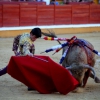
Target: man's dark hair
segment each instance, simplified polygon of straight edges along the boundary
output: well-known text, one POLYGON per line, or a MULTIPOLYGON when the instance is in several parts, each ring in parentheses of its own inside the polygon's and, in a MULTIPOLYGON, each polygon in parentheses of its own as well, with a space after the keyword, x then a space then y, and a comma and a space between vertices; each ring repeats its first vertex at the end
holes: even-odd
POLYGON ((34 35, 38 38, 41 37, 41 29, 39 28, 35 28, 33 29, 32 29, 30 33, 33 35, 34 35))

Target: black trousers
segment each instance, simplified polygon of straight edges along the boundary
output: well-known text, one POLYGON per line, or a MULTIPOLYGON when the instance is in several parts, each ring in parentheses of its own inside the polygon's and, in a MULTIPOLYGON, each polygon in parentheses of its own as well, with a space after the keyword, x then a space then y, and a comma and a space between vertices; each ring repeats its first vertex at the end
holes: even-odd
POLYGON ((3 67, 5 68, 0 69, 0 76, 1 76, 7 73, 7 67, 3 67))

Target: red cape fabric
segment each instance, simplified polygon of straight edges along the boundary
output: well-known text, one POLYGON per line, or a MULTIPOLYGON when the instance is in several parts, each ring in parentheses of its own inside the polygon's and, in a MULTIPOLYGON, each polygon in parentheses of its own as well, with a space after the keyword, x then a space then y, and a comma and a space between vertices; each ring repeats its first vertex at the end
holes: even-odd
POLYGON ((73 90, 74 89, 75 89, 78 84, 77 80, 70 74, 68 70, 64 68, 60 65, 55 62, 50 58, 47 56, 43 56, 35 55, 34 57, 24 56, 19 56, 15 57, 17 56, 12 56, 9 62, 7 69, 8 74, 10 75, 17 80, 21 82, 27 86, 37 90, 39 93, 48 94, 46 93, 58 92, 62 94, 66 94, 73 90))

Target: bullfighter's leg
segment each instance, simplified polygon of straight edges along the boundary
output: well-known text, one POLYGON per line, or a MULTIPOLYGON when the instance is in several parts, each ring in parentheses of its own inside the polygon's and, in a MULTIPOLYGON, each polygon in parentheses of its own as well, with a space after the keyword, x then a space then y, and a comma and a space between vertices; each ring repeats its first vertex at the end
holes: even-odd
MULTIPOLYGON (((2 69, 0 69, 0 76, 1 76, 7 73, 7 67, 6 67, 2 69)), ((33 89, 29 87, 28 86, 28 91, 30 91, 35 90, 33 89)))
POLYGON ((2 69, 0 69, 0 76, 1 76, 7 73, 7 67, 6 67, 2 69))
POLYGON ((30 91, 34 91, 35 89, 30 88, 29 86, 27 90, 30 91))
MULTIPOLYGON (((96 76, 95 78, 95 82, 98 83, 100 83, 100 79, 96 76)), ((90 77, 94 79, 94 74, 92 73, 91 72, 90 77)))

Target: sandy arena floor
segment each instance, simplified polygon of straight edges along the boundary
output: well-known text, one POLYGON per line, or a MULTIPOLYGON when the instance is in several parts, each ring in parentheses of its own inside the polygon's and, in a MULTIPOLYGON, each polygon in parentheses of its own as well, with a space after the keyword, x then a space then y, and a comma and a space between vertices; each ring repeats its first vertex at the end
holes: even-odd
MULTIPOLYGON (((93 79, 89 78, 88 82, 85 88, 83 93, 71 93, 71 92, 66 95, 62 95, 58 93, 48 94, 40 94, 36 91, 27 91, 27 86, 26 86, 18 81, 12 78, 10 75, 6 74, 6 75, 0 77, 0 100, 100 100, 100 84, 96 83, 95 83, 93 79)), ((12 51, 12 46, 13 38, 0 38, 0 68, 1 68, 5 67, 8 63, 11 56, 14 55, 12 51)), ((58 35, 58 37, 63 37, 70 38, 75 35, 79 38, 82 38, 91 42, 94 46, 95 50, 98 50, 96 51, 100 52, 100 33, 96 33, 94 32, 92 33, 74 34, 58 35)), ((38 39, 35 43, 36 50, 36 54, 40 54, 40 52, 42 52, 51 47, 58 44, 56 41, 47 41, 42 39, 38 39)), ((53 55, 51 55, 55 52, 45 53, 43 54, 49 56, 55 61, 59 63, 59 59, 61 58, 61 51, 53 55)), ((95 68, 96 74, 99 78, 100 76, 100 57, 96 55, 96 61, 95 68)))

